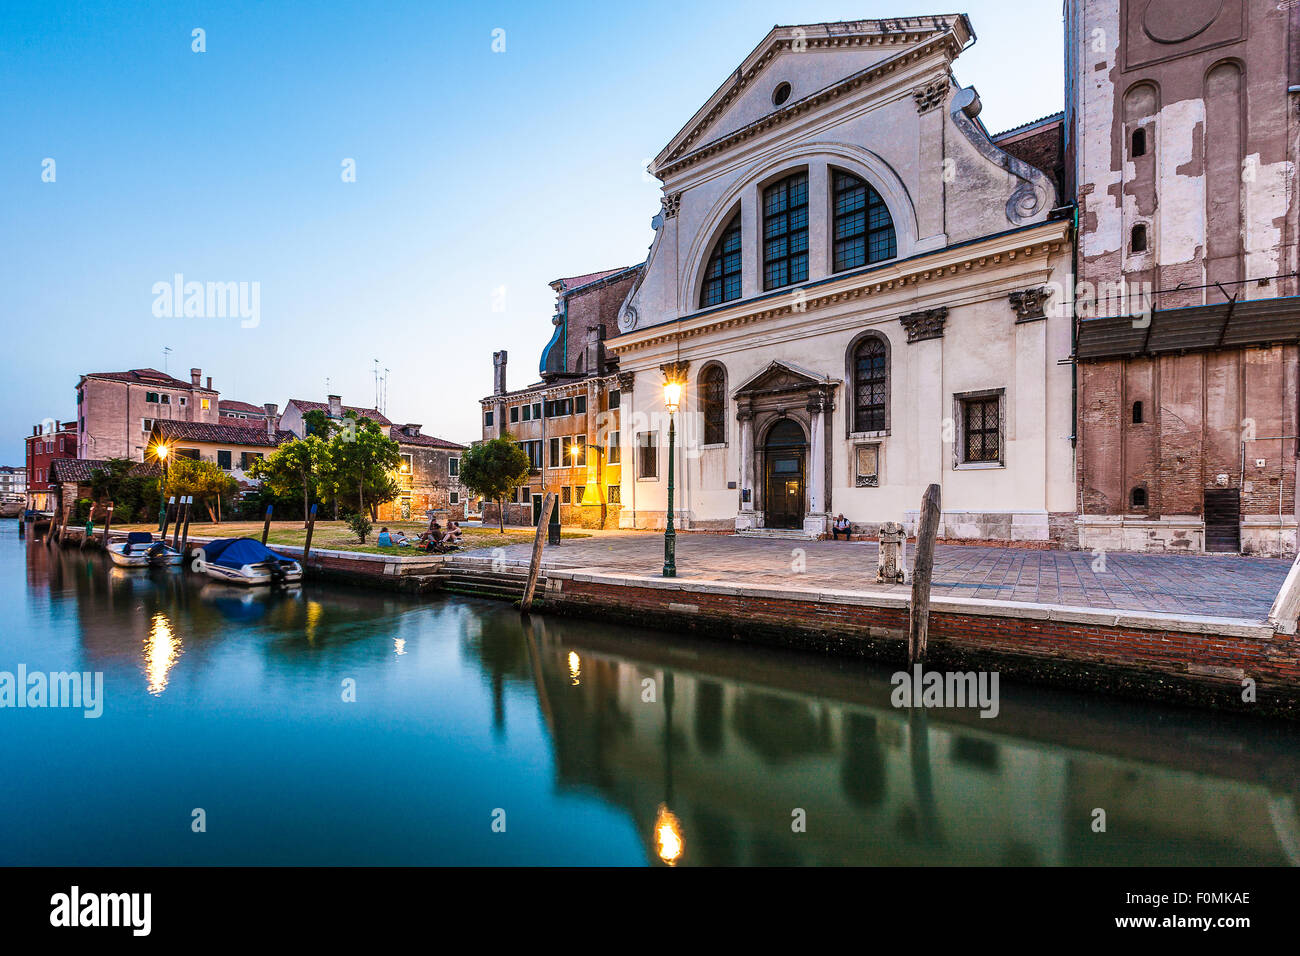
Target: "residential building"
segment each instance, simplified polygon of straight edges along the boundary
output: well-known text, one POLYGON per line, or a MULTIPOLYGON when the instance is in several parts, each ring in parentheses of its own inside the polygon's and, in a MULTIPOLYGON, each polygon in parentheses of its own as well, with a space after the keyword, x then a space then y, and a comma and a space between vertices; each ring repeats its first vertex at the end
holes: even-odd
POLYGON ((250 488, 255 480, 248 477, 247 472, 252 463, 295 437, 291 432, 277 428, 276 405, 267 404, 262 422, 238 424, 173 421, 156 421, 148 438, 149 461, 157 460, 156 448, 167 445, 169 460, 185 458, 213 462, 237 480, 243 488, 250 488))
MULTIPOLYGON (((91 517, 97 521, 102 521, 107 512, 107 502, 95 501, 93 486, 96 471, 109 471, 110 464, 108 460, 65 458, 52 461, 49 476, 49 505, 47 510, 58 510, 61 501, 75 504, 79 499, 86 498, 96 502, 91 509, 91 517)), ((150 477, 159 475, 161 469, 157 463, 141 462, 131 467, 129 474, 150 477)))
POLYGON ((1078 523, 1081 548, 1237 552, 1291 556, 1296 550, 1297 379, 1300 320, 1298 265, 1297 133, 1300 124, 1300 4, 1273 0, 1224 0, 1217 2, 1070 0, 1065 4, 1067 52, 1067 175, 1078 202, 1078 523))
POLYGON ((77 385, 78 433, 77 457, 98 459, 123 458, 143 461, 148 437, 156 420, 217 424, 219 415, 219 393, 213 389, 211 377, 201 386, 201 368, 191 368, 189 383, 154 369, 145 368, 119 372, 99 372, 82 375, 77 385))
MULTIPOLYGON (((529 483, 520 485, 506 508, 505 521, 514 524, 536 524, 545 494, 554 492, 558 498, 561 524, 595 528, 618 527, 623 507, 622 450, 620 442, 620 401, 625 379, 619 375, 617 361, 606 350, 606 340, 616 334, 618 310, 643 268, 639 265, 555 280, 551 285, 557 296, 554 331, 538 363, 541 381, 511 392, 506 383, 507 351, 494 353, 494 392, 481 401, 484 440, 509 434, 525 448, 532 465, 529 483)), ((489 523, 498 519, 500 508, 497 502, 483 502, 483 519, 489 523)))
POLYGON ((324 411, 331 420, 342 421, 345 412, 353 412, 360 418, 365 418, 373 421, 386 429, 391 427, 393 423, 377 409, 343 405, 339 395, 329 395, 326 403, 296 399, 290 399, 280 419, 280 427, 301 438, 308 434, 305 416, 310 411, 324 411))
MULTIPOLYGON (((263 422, 267 419, 267 406, 259 406, 243 402, 221 399, 218 403, 219 417, 218 424, 246 425, 263 422)), ((270 408, 275 409, 273 404, 270 408)))
POLYGON ((71 421, 63 422, 48 420, 32 427, 32 434, 26 437, 27 506, 29 510, 48 511, 53 510, 55 485, 51 480, 50 469, 53 461, 60 459, 77 458, 78 436, 78 423, 71 421))
POLYGON ((27 488, 27 472, 25 467, 7 466, 0 466, 0 497, 19 496, 25 496, 27 488))
POLYGON ((1049 118, 1031 135, 994 137, 983 127, 979 94, 954 80, 954 62, 976 38, 967 17, 943 15, 774 27, 651 163, 663 193, 649 258, 618 312, 618 334, 604 344, 620 370, 621 527, 662 528, 666 524, 669 432, 663 385, 670 378, 686 386, 675 424, 675 521, 678 528, 821 536, 835 513, 845 513, 858 533, 872 533, 885 521, 915 522, 921 496, 932 482, 941 488, 940 537, 1046 545, 1074 534, 1075 495, 1071 413, 1071 317, 1050 292, 1071 285, 1072 225, 1058 195, 1060 125, 1049 118))

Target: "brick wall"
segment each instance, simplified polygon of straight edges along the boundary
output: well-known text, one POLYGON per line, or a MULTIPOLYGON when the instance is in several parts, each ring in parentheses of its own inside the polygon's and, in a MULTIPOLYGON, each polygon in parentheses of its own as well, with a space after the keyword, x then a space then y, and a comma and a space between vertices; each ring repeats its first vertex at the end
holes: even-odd
MULTIPOLYGON (((960 602, 942 601, 931 607, 928 663, 938 669, 993 669, 1010 679, 1062 685, 1146 699, 1156 698, 1217 708, 1300 718, 1300 642, 1259 628, 1244 634, 1229 624, 1207 631, 1169 616, 1131 616, 1160 623, 1152 626, 1108 625, 1104 614, 1034 613, 1038 606, 1030 605, 1001 614, 961 610, 960 602), (1247 705, 1241 698, 1243 676, 1257 681, 1257 703, 1247 705)), ((584 580, 560 573, 550 573, 544 602, 548 611, 700 633, 729 640, 800 647, 886 661, 904 668, 908 611, 903 601, 838 602, 825 595, 816 601, 794 599, 748 587, 736 593, 710 593, 584 580)))

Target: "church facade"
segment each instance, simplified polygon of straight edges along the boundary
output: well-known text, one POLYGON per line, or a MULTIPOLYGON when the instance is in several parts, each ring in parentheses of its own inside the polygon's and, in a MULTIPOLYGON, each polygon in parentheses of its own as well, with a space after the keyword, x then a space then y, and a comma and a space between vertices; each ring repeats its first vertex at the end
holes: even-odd
POLYGON ((864 535, 886 521, 914 523, 920 497, 931 482, 942 488, 941 538, 1073 544, 1076 493, 1072 437, 1072 220, 1059 195, 1059 171, 1035 158, 1051 129, 1022 131, 1012 142, 993 138, 981 123, 979 94, 955 83, 951 64, 975 37, 965 16, 939 16, 774 28, 656 157, 651 168, 664 187, 649 257, 618 310, 618 333, 606 343, 622 374, 620 527, 661 528, 666 524, 669 416, 663 402, 666 378, 684 384, 681 406, 674 416, 674 523, 686 530, 788 529, 792 534, 822 535, 841 512, 864 535))

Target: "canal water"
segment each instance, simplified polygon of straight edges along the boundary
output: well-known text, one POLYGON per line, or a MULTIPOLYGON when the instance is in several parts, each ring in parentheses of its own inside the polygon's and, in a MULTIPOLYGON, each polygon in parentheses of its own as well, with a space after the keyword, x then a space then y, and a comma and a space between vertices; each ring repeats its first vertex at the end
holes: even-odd
POLYGON ((1294 726, 1003 684, 996 719, 970 711, 910 711, 890 706, 889 668, 540 615, 525 620, 507 604, 447 596, 411 597, 312 585, 292 595, 240 591, 186 572, 116 570, 101 553, 53 550, 18 537, 15 521, 0 522, 0 673, 98 672, 103 674, 102 715, 88 719, 80 709, 4 707, 0 716, 0 864, 539 864, 543 865, 860 864, 1300 864, 1300 738, 1294 726))

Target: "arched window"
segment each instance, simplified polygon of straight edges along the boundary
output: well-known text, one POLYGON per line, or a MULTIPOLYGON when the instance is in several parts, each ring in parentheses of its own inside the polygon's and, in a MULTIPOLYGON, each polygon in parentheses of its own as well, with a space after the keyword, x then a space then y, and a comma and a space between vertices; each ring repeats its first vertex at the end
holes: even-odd
POLYGON ((1147 508, 1147 492, 1145 488, 1141 487, 1134 487, 1131 491, 1130 499, 1132 508, 1147 508))
POLYGON ((701 308, 740 298, 741 293, 741 220, 738 212, 725 228, 714 249, 705 272, 700 301, 701 308))
POLYGON ((896 234, 888 208, 876 190, 859 178, 835 169, 833 173, 833 271, 837 272, 893 258, 897 253, 896 234))
POLYGON ((707 445, 720 444, 726 442, 726 397, 725 372, 722 366, 714 364, 707 367, 700 375, 699 385, 701 410, 704 426, 703 443, 707 445))
POLYGON ((1131 157, 1137 157, 1144 156, 1147 150, 1146 131, 1144 128, 1137 128, 1132 135, 1132 140, 1131 157))
POLYGON ((1142 401, 1134 401, 1132 409, 1132 422, 1136 425, 1144 422, 1143 416, 1144 410, 1142 401))
POLYGON ((807 280, 808 274, 808 178, 806 172, 800 172, 786 177, 766 188, 763 193, 764 225, 764 289, 768 290, 807 280))
POLYGON ((888 354, 885 342, 875 335, 868 335, 859 342, 854 350, 852 360, 854 391, 853 432, 865 432, 883 431, 887 429, 888 383, 888 354))

